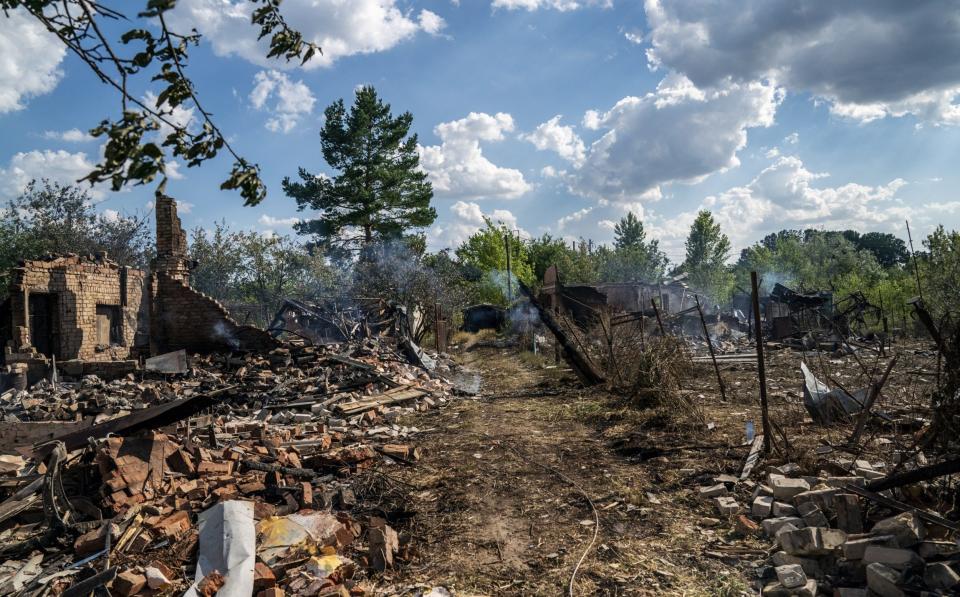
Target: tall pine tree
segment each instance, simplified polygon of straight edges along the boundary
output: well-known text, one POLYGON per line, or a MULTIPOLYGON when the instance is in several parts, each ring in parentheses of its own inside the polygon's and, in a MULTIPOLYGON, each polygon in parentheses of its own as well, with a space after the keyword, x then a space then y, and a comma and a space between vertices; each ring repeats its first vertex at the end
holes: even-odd
POLYGON ((643 246, 645 241, 646 235, 642 222, 635 216, 633 212, 628 212, 615 226, 614 231, 615 237, 614 246, 618 249, 643 246))
POLYGON ((662 277, 666 268, 667 258, 659 248, 659 242, 654 239, 648 240, 642 221, 629 211, 614 227, 615 238, 613 251, 598 250, 597 255, 603 280, 614 282, 655 281, 662 277))
POLYGON ((733 276, 726 264, 731 252, 731 245, 729 239, 721 230, 720 226, 709 211, 703 209, 698 214, 691 227, 686 243, 686 257, 679 269, 688 274, 688 282, 695 291, 705 292, 721 303, 728 298, 733 286, 733 276))
POLYGON ((327 164, 339 172, 332 178, 307 172, 303 167, 299 169, 300 182, 292 182, 288 177, 283 180, 284 191, 296 200, 299 210, 311 209, 318 212, 318 217, 297 223, 296 228, 300 234, 312 235, 317 245, 335 249, 358 250, 374 242, 399 238, 409 231, 430 226, 438 215, 429 203, 434 192, 425 172, 419 169, 416 134, 408 136, 413 117, 408 111, 394 118, 389 105, 382 102, 373 87, 365 86, 356 91, 354 103, 348 114, 342 98, 325 109, 326 122, 320 134, 322 153, 327 164))

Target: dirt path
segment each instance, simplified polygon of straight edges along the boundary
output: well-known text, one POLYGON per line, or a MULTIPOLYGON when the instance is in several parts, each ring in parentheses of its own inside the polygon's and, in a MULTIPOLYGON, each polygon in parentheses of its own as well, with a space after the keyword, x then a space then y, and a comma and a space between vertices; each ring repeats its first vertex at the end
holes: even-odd
POLYGON ((418 426, 429 429, 421 443, 427 455, 414 467, 393 467, 384 471, 380 506, 411 541, 408 561, 384 581, 399 587, 421 582, 428 586, 443 586, 462 595, 565 595, 575 566, 587 550, 574 585, 576 595, 739 595, 746 590, 744 571, 751 564, 742 552, 726 560, 722 551, 732 544, 712 512, 695 498, 697 487, 735 464, 742 455, 709 453, 710 463, 702 451, 681 451, 639 462, 635 449, 614 450, 630 433, 649 428, 643 436, 655 445, 679 441, 662 429, 662 423, 610 405, 612 398, 600 392, 579 390, 571 374, 523 361, 515 352, 481 347, 463 355, 462 362, 482 372, 484 398, 459 400, 417 421, 418 426), (594 513, 584 491, 595 504, 600 527, 596 527, 594 513))

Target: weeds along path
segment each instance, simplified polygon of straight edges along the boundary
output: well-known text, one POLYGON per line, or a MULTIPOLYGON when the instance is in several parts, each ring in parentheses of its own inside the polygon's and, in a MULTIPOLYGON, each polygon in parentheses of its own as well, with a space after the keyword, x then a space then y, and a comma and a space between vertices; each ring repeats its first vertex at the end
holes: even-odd
POLYGON ((596 532, 597 537, 577 571, 575 595, 739 595, 745 588, 742 571, 721 558, 704 555, 710 544, 726 543, 714 520, 697 515, 696 476, 718 472, 721 461, 703 463, 703 453, 680 453, 639 462, 614 450, 616 436, 657 422, 616 406, 616 399, 600 391, 578 389, 574 378, 560 369, 544 369, 543 364, 509 349, 477 348, 462 355, 460 360, 483 373, 483 398, 459 400, 417 421, 429 430, 421 444, 427 455, 414 467, 393 466, 382 470, 383 485, 375 492, 379 507, 393 517, 400 531, 414 537, 418 551, 381 583, 398 589, 419 582, 458 591, 456 595, 567 595, 571 575, 596 532), (596 526, 593 508, 583 492, 594 502, 600 527, 596 526), (689 461, 690 470, 680 470, 689 461))

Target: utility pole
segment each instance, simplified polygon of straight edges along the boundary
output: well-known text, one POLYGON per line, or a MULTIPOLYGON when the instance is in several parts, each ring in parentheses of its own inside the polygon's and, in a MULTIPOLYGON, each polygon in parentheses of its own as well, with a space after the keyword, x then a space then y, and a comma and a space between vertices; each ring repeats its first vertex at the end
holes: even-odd
POLYGON ((507 296, 508 304, 512 302, 512 291, 511 256, 510 237, 512 233, 508 229, 506 236, 504 237, 506 254, 507 282, 507 296))
POLYGON ((909 221, 907 219, 906 224, 912 259, 914 266, 917 286, 918 294, 921 300, 923 300, 919 269, 912 239, 912 236, 909 225, 909 221))

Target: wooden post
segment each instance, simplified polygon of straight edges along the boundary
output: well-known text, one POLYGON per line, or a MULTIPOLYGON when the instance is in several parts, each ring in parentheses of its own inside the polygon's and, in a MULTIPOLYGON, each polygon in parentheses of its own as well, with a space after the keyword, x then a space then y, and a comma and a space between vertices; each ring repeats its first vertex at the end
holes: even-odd
POLYGON ((699 315, 713 365, 716 374, 722 401, 726 402, 725 387, 718 365, 714 349, 712 345, 712 341, 709 335, 707 327, 699 298, 699 295, 695 294, 696 305, 699 315))
POLYGON ((896 355, 890 360, 885 371, 879 381, 874 382, 871 386, 870 392, 867 397, 863 405, 854 430, 847 445, 852 447, 857 445, 864 428, 869 417, 869 412, 879 395, 900 355, 896 355))
MULTIPOLYGON (((882 321, 883 336, 881 339, 881 350, 880 352, 881 356, 886 356, 886 345, 890 343, 888 318, 883 304, 882 292, 879 295, 881 321, 882 321)), ((890 344, 891 350, 892 348, 892 344, 890 344)))
POLYGON ((760 323, 760 308, 758 278, 756 272, 751 272, 752 297, 757 356, 758 362, 758 373, 762 414, 762 428, 764 435, 764 452, 770 454, 772 433, 770 424, 766 383, 762 327, 760 323))
POLYGON ((644 307, 644 294, 641 289, 641 295, 639 304, 640 310, 640 337, 641 351, 645 353, 645 321, 643 309, 644 307))
POLYGON ((655 299, 651 298, 651 303, 653 307, 658 324, 659 329, 661 334, 661 336, 665 336, 665 333, 660 314, 655 299))
POLYGON ((906 222, 906 227, 908 234, 909 243, 916 279, 918 294, 921 300, 923 300, 922 289, 921 285, 919 268, 913 244, 911 232, 908 219, 906 222))

